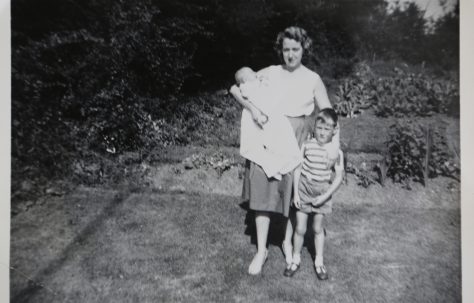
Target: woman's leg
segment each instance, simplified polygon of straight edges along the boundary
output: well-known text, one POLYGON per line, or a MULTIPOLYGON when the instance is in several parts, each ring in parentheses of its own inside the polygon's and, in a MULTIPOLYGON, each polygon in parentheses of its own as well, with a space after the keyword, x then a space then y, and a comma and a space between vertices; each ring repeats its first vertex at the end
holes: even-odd
POLYGON ((267 251, 266 247, 269 229, 270 217, 268 212, 257 211, 255 214, 256 229, 257 239, 257 252, 252 261, 250 265, 248 270, 250 274, 254 275, 260 273, 267 256, 267 251))
POLYGON ((301 262, 301 253, 304 241, 304 236, 306 232, 307 226, 308 214, 305 213, 301 211, 296 211, 296 227, 293 239, 293 245, 294 243, 293 252, 293 263, 298 264, 301 262))
POLYGON ((323 256, 324 250, 324 242, 325 238, 323 225, 323 221, 324 215, 322 214, 315 214, 313 222, 313 228, 315 236, 314 241, 316 253, 315 260, 315 265, 316 267, 325 265, 324 264, 323 256))
POLYGON ((268 235, 270 221, 270 217, 268 212, 257 211, 255 221, 256 221, 257 241, 257 253, 262 253, 266 252, 266 247, 268 235))
POLYGON ((282 245, 283 252, 285 256, 285 261, 289 266, 292 262, 292 252, 293 248, 292 244, 293 230, 293 223, 291 217, 294 213, 290 208, 290 213, 287 221, 285 235, 282 245))

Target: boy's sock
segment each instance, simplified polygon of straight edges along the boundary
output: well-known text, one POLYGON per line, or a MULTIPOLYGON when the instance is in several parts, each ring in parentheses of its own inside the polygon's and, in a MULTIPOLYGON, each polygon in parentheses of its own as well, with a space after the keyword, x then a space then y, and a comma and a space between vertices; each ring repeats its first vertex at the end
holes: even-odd
POLYGON ((301 262, 301 254, 299 253, 294 253, 293 256, 293 263, 298 264, 302 263, 301 262))

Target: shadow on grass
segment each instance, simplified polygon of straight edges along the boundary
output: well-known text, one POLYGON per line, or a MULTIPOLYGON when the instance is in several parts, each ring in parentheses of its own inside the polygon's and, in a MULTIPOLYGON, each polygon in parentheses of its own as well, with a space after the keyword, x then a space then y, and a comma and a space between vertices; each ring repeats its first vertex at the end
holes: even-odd
MULTIPOLYGON (((282 246, 282 242, 283 242, 286 229, 286 225, 288 221, 283 215, 272 213, 270 219, 270 224, 267 245, 271 245, 279 248, 283 255, 282 246)), ((239 205, 246 213, 244 222, 246 226, 245 235, 250 236, 250 243, 257 246, 255 219, 255 212, 249 208, 249 201, 244 201, 239 205)), ((313 217, 309 215, 308 222, 308 228, 304 240, 304 245, 313 259, 315 258, 314 233, 311 229, 313 217)), ((292 226, 295 227, 296 225, 295 209, 292 207, 290 210, 289 220, 291 220, 292 226)))
MULTIPOLYGON (((102 211, 102 212, 93 219, 87 225, 71 242, 59 255, 58 258, 51 262, 35 276, 31 278, 31 281, 39 281, 52 275, 56 272, 59 271, 66 261, 71 259, 84 242, 95 233, 101 229, 101 225, 105 222, 107 218, 115 216, 115 211, 126 199, 126 194, 120 191, 109 203, 102 211)), ((38 292, 44 288, 40 283, 29 283, 28 286, 12 297, 10 299, 11 302, 30 302, 38 292)))
MULTIPOLYGON (((243 203, 235 196, 186 192, 146 192, 125 197, 123 194, 103 201, 105 208, 98 211, 93 207, 98 201, 84 195, 85 211, 80 213, 85 219, 72 243, 68 240, 66 249, 59 249, 53 261, 46 262, 35 277, 61 286, 54 298, 36 285, 17 287, 11 302, 287 302, 310 302, 317 298, 321 302, 372 302, 374 297, 379 302, 460 302, 459 211, 455 209, 401 207, 395 204, 368 205, 352 189, 343 198, 357 200, 344 204, 336 204, 333 215, 327 217, 328 239, 325 249, 325 259, 330 272, 330 280, 323 283, 316 279, 310 259, 314 254, 312 235, 309 227, 306 240, 307 245, 302 254, 302 268, 292 280, 283 276, 284 259, 281 255, 280 244, 284 234, 285 222, 282 216, 272 216, 269 239, 269 257, 261 276, 247 276, 247 268, 253 254, 255 239, 254 215, 248 208, 248 203, 243 203)), ((51 250, 48 241, 41 241, 35 246, 18 246, 14 259, 25 253, 20 268, 30 268, 39 262, 32 261, 38 253, 51 250)), ((26 234, 13 234, 35 240, 49 227, 47 223, 41 228, 28 229, 26 234)), ((58 214, 50 218, 61 218, 63 211, 60 207, 47 209, 58 214)), ((31 220, 37 220, 42 213, 30 212, 31 220)))

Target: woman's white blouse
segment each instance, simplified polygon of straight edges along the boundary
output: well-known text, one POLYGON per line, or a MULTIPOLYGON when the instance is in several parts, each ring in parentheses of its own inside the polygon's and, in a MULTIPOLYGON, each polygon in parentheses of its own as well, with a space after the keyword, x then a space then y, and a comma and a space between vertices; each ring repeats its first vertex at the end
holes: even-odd
POLYGON ((282 65, 274 65, 267 68, 261 76, 266 79, 275 99, 274 103, 284 115, 291 117, 306 116, 310 115, 314 111, 315 97, 315 90, 318 84, 321 80, 319 76, 314 72, 303 66, 294 72, 289 72, 283 69, 282 65))

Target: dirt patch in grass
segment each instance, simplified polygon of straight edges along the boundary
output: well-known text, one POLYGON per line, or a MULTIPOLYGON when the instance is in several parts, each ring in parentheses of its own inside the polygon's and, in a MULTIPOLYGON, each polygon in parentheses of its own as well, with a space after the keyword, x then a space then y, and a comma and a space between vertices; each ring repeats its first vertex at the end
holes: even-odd
POLYGON ((194 154, 204 154, 211 155, 217 151, 217 150, 230 157, 240 158, 239 152, 238 148, 234 147, 224 146, 207 146, 189 145, 184 146, 169 146, 161 149, 157 149, 150 157, 150 161, 153 163, 164 164, 162 163, 175 164, 180 163, 184 159, 193 155, 194 154))
POLYGON ((446 136, 450 146, 453 146, 459 150, 460 131, 459 126, 459 118, 451 117, 444 115, 435 115, 431 117, 420 117, 412 118, 408 117, 400 118, 380 118, 373 115, 373 110, 368 110, 356 118, 340 118, 341 130, 341 144, 343 151, 353 153, 363 152, 364 153, 382 153, 386 150, 384 142, 388 139, 388 132, 391 125, 396 121, 406 121, 411 120, 416 121, 422 125, 433 125, 446 129, 446 136))
MULTIPOLYGON (((355 176, 348 173, 346 181, 334 195, 335 203, 342 205, 371 205, 390 206, 396 208, 436 208, 459 209, 460 193, 460 183, 450 178, 440 177, 429 180, 426 187, 418 183, 414 183, 411 190, 402 189, 400 184, 396 184, 388 180, 384 186, 377 184, 365 188, 357 185, 355 176)), ((206 194, 219 194, 240 197, 242 188, 242 167, 238 166, 233 167, 221 175, 213 169, 185 169, 182 164, 163 164, 156 166, 150 176, 151 190, 160 191, 170 191, 180 193, 191 193, 196 192, 206 194)), ((348 159, 357 164, 363 161, 374 161, 381 156, 377 154, 349 154, 348 159)))

